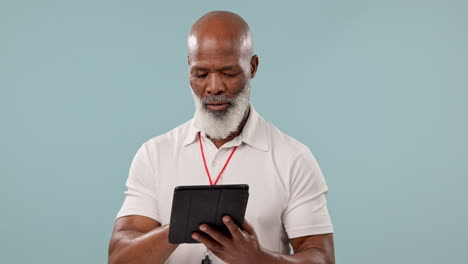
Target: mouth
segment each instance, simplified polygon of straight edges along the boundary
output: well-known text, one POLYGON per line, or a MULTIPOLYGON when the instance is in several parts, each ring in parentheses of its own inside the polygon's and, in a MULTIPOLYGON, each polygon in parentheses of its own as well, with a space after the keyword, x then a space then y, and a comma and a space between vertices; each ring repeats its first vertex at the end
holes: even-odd
POLYGON ((214 102, 212 103, 207 103, 206 106, 209 110, 218 111, 224 110, 230 106, 230 103, 218 103, 214 102))

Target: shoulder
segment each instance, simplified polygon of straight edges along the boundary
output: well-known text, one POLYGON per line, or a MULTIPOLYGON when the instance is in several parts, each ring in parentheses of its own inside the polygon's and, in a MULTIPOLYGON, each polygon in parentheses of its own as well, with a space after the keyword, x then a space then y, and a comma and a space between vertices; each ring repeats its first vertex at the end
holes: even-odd
POLYGON ((142 148, 143 148, 150 154, 156 154, 156 152, 162 152, 166 153, 172 151, 176 149, 180 146, 182 146, 187 134, 191 124, 191 120, 189 120, 184 123, 178 126, 163 134, 151 138, 142 144, 142 148))
POLYGON ((318 163, 308 146, 282 131, 271 123, 267 122, 269 143, 272 157, 280 179, 289 195, 291 191, 295 190, 294 188, 302 185, 306 183, 319 182, 323 177, 318 163))
POLYGON ((273 152, 281 153, 281 155, 288 155, 293 158, 303 154, 307 152, 310 152, 309 147, 291 136, 282 131, 271 123, 266 121, 266 125, 268 129, 270 147, 273 152))
POLYGON ((315 172, 319 170, 319 166, 315 157, 308 146, 282 131, 270 122, 266 122, 271 152, 276 165, 279 170, 288 175, 293 175, 300 174, 304 172, 315 172))

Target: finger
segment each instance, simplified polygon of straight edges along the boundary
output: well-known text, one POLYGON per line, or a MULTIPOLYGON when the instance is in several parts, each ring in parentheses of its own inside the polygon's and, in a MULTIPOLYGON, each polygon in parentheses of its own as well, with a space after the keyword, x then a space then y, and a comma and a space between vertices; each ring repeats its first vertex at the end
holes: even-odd
POLYGON ((251 225, 245 218, 242 226, 243 230, 244 230, 248 233, 254 235, 256 235, 256 233, 252 225, 251 225))
POLYGON ((226 215, 222 218, 224 223, 230 232, 233 238, 235 239, 242 235, 242 232, 235 222, 233 221, 231 217, 226 215))
POLYGON ((230 239, 226 236, 220 232, 206 224, 203 224, 199 226, 200 230, 204 232, 214 239, 214 240, 223 245, 227 245, 230 241, 230 239))
POLYGON ((199 242, 200 242, 206 246, 206 247, 212 251, 219 251, 222 247, 223 246, 219 243, 199 233, 195 232, 192 233, 192 238, 199 242))

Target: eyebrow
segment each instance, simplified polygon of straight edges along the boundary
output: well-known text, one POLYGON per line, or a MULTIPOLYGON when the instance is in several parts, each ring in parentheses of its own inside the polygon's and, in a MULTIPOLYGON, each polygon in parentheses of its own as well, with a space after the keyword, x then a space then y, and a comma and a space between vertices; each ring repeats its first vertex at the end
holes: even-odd
MULTIPOLYGON (((220 68, 216 69, 220 71, 221 71, 238 70, 238 66, 230 65, 228 66, 224 66, 220 68)), ((194 66, 191 71, 191 72, 200 71, 209 71, 209 69, 204 67, 196 66, 194 66)))

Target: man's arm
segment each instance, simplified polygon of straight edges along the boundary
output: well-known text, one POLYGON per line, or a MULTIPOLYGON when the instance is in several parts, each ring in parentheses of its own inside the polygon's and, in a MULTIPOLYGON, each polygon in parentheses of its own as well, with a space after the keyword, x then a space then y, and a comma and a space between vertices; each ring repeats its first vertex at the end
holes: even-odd
POLYGON ((278 263, 285 264, 334 264, 335 262, 334 249, 333 234, 323 234, 319 235, 314 235, 295 238, 290 240, 291 245, 293 246, 294 254, 292 255, 286 255, 270 251, 265 251, 265 263, 269 263, 274 264, 278 263))
POLYGON ((176 249, 178 245, 168 243, 169 225, 162 226, 159 222, 147 217, 136 215, 131 215, 118 218, 115 223, 109 247, 108 264, 117 264, 121 263, 132 264, 132 263, 145 264, 164 263, 172 253, 176 249))

